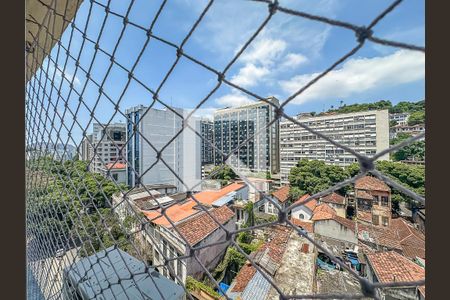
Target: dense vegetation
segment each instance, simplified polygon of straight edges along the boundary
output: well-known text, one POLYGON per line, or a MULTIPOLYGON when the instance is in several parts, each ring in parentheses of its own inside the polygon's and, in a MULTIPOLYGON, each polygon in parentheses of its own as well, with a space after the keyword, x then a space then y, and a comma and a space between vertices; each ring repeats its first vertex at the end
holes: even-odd
POLYGON ((425 106, 425 100, 420 101, 416 102, 410 102, 404 101, 400 102, 395 105, 392 105, 391 101, 387 100, 382 100, 372 103, 366 103, 346 105, 345 103, 338 108, 332 108, 326 112, 343 113, 348 113, 364 111, 371 110, 375 110, 388 109, 390 113, 409 113, 414 114, 415 112, 419 112, 424 114, 425 106))
POLYGON ((222 186, 226 185, 231 181, 238 178, 238 177, 235 173, 231 168, 230 166, 226 165, 218 165, 220 166, 215 166, 211 171, 212 174, 211 179, 220 180, 222 186))
MULTIPOLYGON (((87 162, 75 160, 69 160, 62 163, 47 157, 30 162, 27 169, 30 178, 37 176, 45 176, 46 180, 41 180, 38 185, 34 185, 29 190, 27 218, 31 218, 31 222, 28 222, 29 230, 35 238, 47 241, 59 247, 69 244, 74 245, 83 245, 81 255, 86 256, 113 245, 117 244, 125 251, 132 249, 124 229, 110 207, 110 200, 112 195, 119 191, 119 187, 114 183, 101 175, 87 171, 87 162)), ((120 188, 125 189, 125 185, 120 188)))
MULTIPOLYGON (((424 161, 425 159, 425 142, 424 140, 418 141, 414 143, 403 147, 395 152, 391 154, 391 158, 395 161, 409 160, 424 161)), ((390 144, 393 145, 397 144, 411 137, 411 135, 404 133, 399 133, 396 138, 390 140, 390 144)))
MULTIPOLYGON (((291 199, 296 199, 305 194, 313 194, 324 190, 348 178, 348 174, 345 169, 338 166, 329 165, 322 161, 314 160, 300 160, 295 167, 291 169, 289 177, 290 187, 291 185, 290 194, 291 199)), ((349 188, 343 188, 340 192, 344 192, 349 188)))
MULTIPOLYGON (((352 176, 356 175, 359 171, 359 165, 356 163, 344 168, 336 166, 328 165, 323 162, 315 160, 302 160, 298 162, 296 167, 292 168, 289 176, 289 180, 291 187, 291 193, 293 198, 297 198, 307 193, 312 194, 322 191, 352 176)), ((422 196, 425 196, 425 168, 421 166, 408 165, 403 163, 386 161, 376 161, 376 169, 411 190, 422 196)), ((404 201, 409 203, 412 199, 398 191, 392 190, 392 198, 394 202, 404 201)), ((343 194, 351 188, 348 186, 341 189, 339 192, 343 194)))

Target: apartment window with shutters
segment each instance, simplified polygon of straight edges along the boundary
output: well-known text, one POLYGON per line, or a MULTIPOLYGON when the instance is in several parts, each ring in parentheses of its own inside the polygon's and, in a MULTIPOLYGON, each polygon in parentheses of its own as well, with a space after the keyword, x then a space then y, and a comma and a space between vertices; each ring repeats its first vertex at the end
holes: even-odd
POLYGON ((383 216, 382 219, 382 225, 384 226, 388 226, 389 225, 388 222, 389 221, 388 217, 383 216))
POLYGON ((389 200, 387 196, 382 196, 381 199, 381 205, 384 206, 388 206, 389 204, 389 200))
POLYGON ((372 223, 375 225, 379 225, 379 216, 377 215, 372 215, 372 223))

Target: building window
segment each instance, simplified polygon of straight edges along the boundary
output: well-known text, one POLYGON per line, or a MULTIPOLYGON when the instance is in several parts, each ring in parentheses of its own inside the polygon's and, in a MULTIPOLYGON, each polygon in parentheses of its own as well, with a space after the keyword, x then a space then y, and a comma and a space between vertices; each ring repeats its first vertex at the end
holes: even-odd
POLYGON ((380 196, 376 195, 374 196, 373 197, 373 204, 378 205, 379 205, 379 197, 380 196))
POLYGON ((388 217, 382 216, 382 225, 384 226, 388 226, 389 224, 388 223, 388 219, 389 221, 388 217))
POLYGON ((389 198, 386 196, 382 196, 381 199, 381 205, 384 206, 389 206, 389 198))
POLYGON ((303 214, 300 214, 299 217, 300 219, 304 219, 305 218, 303 214))
POLYGON ((379 225, 379 216, 377 215, 372 215, 372 223, 375 225, 379 225))
POLYGON ((118 180, 118 174, 112 174, 113 179, 116 181, 118 180))

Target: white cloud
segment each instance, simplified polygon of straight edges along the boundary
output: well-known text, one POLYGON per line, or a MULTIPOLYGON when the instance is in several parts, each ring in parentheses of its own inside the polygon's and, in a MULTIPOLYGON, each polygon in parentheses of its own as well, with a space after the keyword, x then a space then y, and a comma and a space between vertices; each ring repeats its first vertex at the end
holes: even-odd
MULTIPOLYGON (((408 51, 400 50, 388 56, 369 58, 357 58, 348 60, 340 69, 334 70, 329 73, 295 99, 294 98, 293 103, 299 104, 316 99, 347 97, 365 92, 403 84, 416 81, 424 78, 425 70, 425 58, 424 54, 414 51, 408 51)), ((320 73, 297 75, 289 80, 280 82, 280 85, 285 92, 292 94, 301 88, 320 73)))
POLYGON ((234 107, 252 103, 256 102, 243 94, 235 91, 233 91, 229 94, 227 94, 221 97, 216 99, 216 103, 222 106, 227 107, 234 107))
POLYGON ((250 63, 259 63, 263 65, 268 65, 272 64, 274 60, 278 58, 285 50, 287 46, 286 42, 284 40, 267 38, 260 38, 250 45, 250 47, 242 54, 241 59, 243 62, 250 63))
MULTIPOLYGON (((58 82, 64 77, 66 79, 65 81, 66 85, 68 82, 72 82, 72 78, 73 80, 74 85, 78 86, 81 85, 81 82, 77 76, 73 79, 73 74, 66 70, 65 70, 63 74, 61 70, 62 68, 58 66, 56 69, 56 72, 55 77, 58 82)), ((49 73, 48 71, 49 76, 53 76, 53 74, 55 71, 55 67, 54 65, 50 65, 49 68, 49 73)))
POLYGON ((250 87, 254 86, 265 76, 270 73, 269 69, 265 67, 258 67, 251 63, 249 63, 239 70, 238 74, 232 77, 231 80, 234 84, 244 87, 250 87))
POLYGON ((308 62, 308 60, 304 55, 296 53, 288 53, 284 58, 283 62, 281 66, 284 68, 293 68, 298 67, 298 66, 307 62, 308 62))

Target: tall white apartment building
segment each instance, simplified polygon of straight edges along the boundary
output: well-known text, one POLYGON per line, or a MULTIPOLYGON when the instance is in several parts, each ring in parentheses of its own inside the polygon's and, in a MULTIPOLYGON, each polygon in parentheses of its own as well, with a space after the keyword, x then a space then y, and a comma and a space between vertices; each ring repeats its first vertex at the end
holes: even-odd
MULTIPOLYGON (((275 110, 273 106, 263 101, 262 101, 238 107, 220 109, 214 112, 214 145, 226 155, 236 148, 247 139, 253 136, 250 140, 241 147, 231 158, 231 164, 241 171, 254 173, 267 172, 274 174, 279 173, 279 120, 275 121, 272 125, 267 126, 275 117, 275 110), (259 132, 255 137, 253 135, 259 132), (265 129, 260 132, 264 127, 265 129)), ((215 157, 215 165, 223 163, 222 155, 216 150, 215 157)), ((275 97, 267 99, 278 106, 279 102, 275 97)))
POLYGON ((89 161, 92 159, 93 155, 93 149, 92 145, 93 139, 93 134, 87 134, 83 139, 81 145, 81 159, 85 161, 89 161))
MULTIPOLYGON (((298 121, 344 145, 364 155, 371 156, 389 147, 389 117, 388 110, 377 110, 351 113, 319 116, 314 116, 302 114, 296 117, 298 121)), ((292 167, 296 165, 299 160, 304 159, 325 161, 327 163, 342 166, 346 166, 358 160, 351 154, 310 132, 296 124, 288 120, 282 120, 280 124, 280 138, 281 184, 288 184, 288 176, 292 167)), ((379 159, 381 160, 388 160, 390 155, 386 154, 379 159)))
MULTIPOLYGON (((179 192, 185 191, 184 183, 190 188, 201 181, 201 138, 192 130, 186 127, 179 136, 166 146, 171 140, 182 128, 182 117, 186 118, 188 111, 177 108, 171 108, 181 116, 168 109, 159 109, 151 108, 146 114, 147 108, 142 105, 125 110, 128 118, 127 125, 127 182, 130 187, 152 184, 173 184, 179 192), (161 158, 166 162, 167 166, 157 157, 158 153, 164 147, 161 158), (177 178, 174 173, 181 179, 177 178)), ((188 124, 199 133, 201 131, 199 118, 192 116, 188 120, 188 124)), ((200 185, 196 188, 200 191, 200 185)))
POLYGON ((120 163, 125 163, 124 155, 125 149, 124 150, 126 125, 125 123, 112 123, 107 126, 97 123, 93 123, 93 133, 85 137, 82 142, 82 159, 89 161, 93 158, 93 162, 90 166, 90 171, 101 173, 106 164, 117 162, 120 163))

